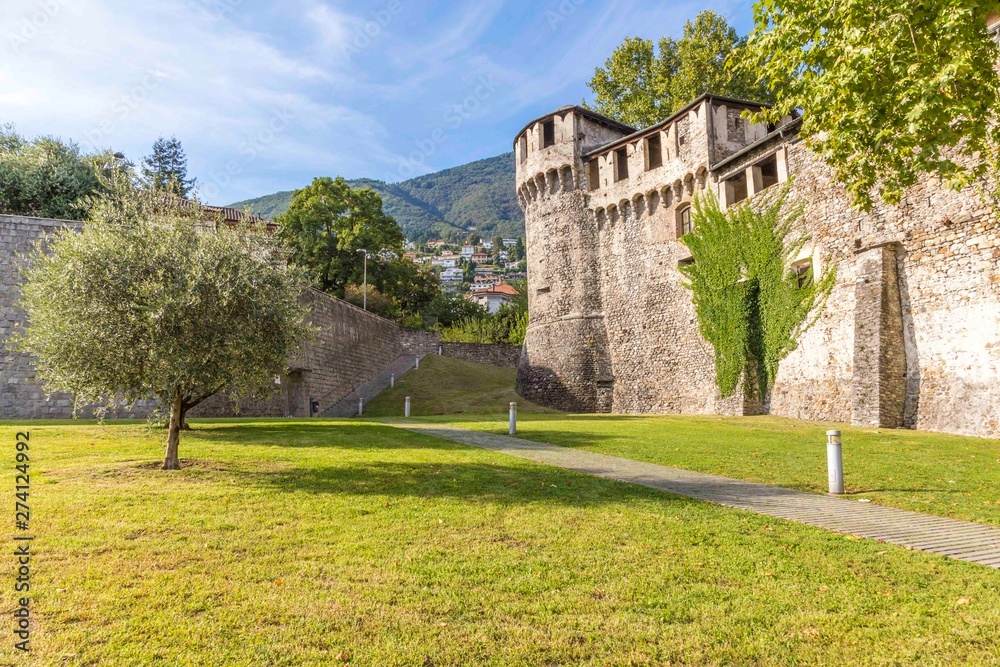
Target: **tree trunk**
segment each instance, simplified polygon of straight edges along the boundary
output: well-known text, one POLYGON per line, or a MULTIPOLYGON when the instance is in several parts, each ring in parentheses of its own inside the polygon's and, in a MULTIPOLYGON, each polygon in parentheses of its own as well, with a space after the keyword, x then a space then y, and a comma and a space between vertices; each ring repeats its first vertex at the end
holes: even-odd
POLYGON ((180 436, 180 432, 184 417, 184 407, 182 397, 178 394, 172 399, 168 429, 168 437, 166 451, 163 466, 163 470, 176 470, 180 469, 178 451, 180 436))

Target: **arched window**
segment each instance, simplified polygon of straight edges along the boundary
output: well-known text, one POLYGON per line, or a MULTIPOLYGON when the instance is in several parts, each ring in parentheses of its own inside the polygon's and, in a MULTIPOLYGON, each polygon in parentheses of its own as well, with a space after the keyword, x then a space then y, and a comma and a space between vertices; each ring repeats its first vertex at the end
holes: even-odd
POLYGON ((685 205, 677 211, 677 239, 691 232, 693 229, 691 214, 692 213, 690 205, 685 205))

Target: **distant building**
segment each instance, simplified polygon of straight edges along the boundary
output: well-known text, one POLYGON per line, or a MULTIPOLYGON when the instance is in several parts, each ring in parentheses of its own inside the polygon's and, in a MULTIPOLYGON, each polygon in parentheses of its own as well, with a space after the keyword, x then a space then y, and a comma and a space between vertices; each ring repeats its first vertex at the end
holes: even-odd
POLYGON ((416 263, 417 261, 417 256, 415 252, 410 251, 403 254, 403 259, 416 263))
POLYGON ((503 238, 502 241, 504 246, 508 247, 512 247, 516 245, 517 241, 517 239, 509 238, 503 238))
POLYGON ((431 260, 432 266, 447 268, 452 268, 456 266, 457 260, 453 258, 439 257, 431 260))
POLYGON ((491 250, 493 249, 493 245, 492 241, 483 241, 482 246, 484 250, 491 250))
POLYGON ((461 250, 461 257, 467 259, 473 256, 476 251, 475 247, 471 245, 464 245, 461 250))
POLYGON ((476 263, 479 264, 485 263, 489 261, 489 255, 481 252, 477 252, 471 255, 471 260, 476 263))
POLYGON ((441 280, 444 282, 461 282, 463 278, 463 271, 459 268, 446 268, 441 274, 441 280))
POLYGON ((467 296, 468 299, 486 308, 490 314, 494 314, 500 309, 502 305, 511 301, 513 297, 520 293, 513 287, 506 284, 499 284, 487 289, 476 291, 467 296))

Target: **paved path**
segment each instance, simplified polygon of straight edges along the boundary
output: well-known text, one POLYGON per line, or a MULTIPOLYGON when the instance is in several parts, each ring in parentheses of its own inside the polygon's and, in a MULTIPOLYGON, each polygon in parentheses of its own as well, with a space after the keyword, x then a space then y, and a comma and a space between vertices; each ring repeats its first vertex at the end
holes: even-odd
POLYGON ((947 556, 1000 569, 1000 528, 853 501, 841 498, 809 493, 590 452, 442 425, 411 422, 385 422, 393 426, 546 464, 614 480, 642 485, 670 493, 755 512, 856 536, 864 537, 947 556))

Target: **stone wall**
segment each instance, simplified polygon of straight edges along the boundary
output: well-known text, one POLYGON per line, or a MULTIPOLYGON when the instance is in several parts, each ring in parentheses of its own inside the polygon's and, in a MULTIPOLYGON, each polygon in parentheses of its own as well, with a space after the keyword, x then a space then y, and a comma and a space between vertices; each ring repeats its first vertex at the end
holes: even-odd
MULTIPOLYGON (((30 253, 37 243, 64 229, 77 231, 82 227, 80 222, 0 215, 0 418, 13 419, 66 418, 73 414, 73 396, 57 392, 47 397, 45 389, 36 379, 36 372, 29 356, 16 352, 8 347, 8 340, 15 330, 25 326, 25 313, 14 306, 19 298, 20 271, 23 266, 22 258, 30 253)), ((110 411, 109 416, 125 418, 143 417, 149 413, 152 404, 148 402, 135 406, 131 411, 122 406, 110 411)), ((92 417, 95 411, 89 406, 81 406, 79 414, 84 417, 92 417)))
POLYGON ((441 355, 480 364, 502 367, 517 368, 522 350, 521 346, 506 344, 453 343, 441 343, 441 355))
MULTIPOLYGON (((898 206, 878 205, 870 214, 856 211, 826 165, 798 140, 792 119, 770 129, 741 120, 732 101, 708 97, 663 124, 626 136, 624 132, 597 147, 576 135, 565 143, 535 151, 517 170, 518 197, 526 216, 531 324, 519 371, 519 387, 527 397, 544 404, 586 410, 605 409, 593 401, 566 401, 581 387, 598 387, 612 395, 607 407, 619 412, 753 413, 761 410, 789 417, 1000 436, 1000 225, 973 191, 953 192, 931 177, 922 179, 898 206), (700 335, 690 297, 677 266, 690 256, 679 239, 681 214, 699 191, 715 193, 726 203, 739 189, 726 179, 742 177, 752 206, 758 206, 776 192, 762 176, 765 160, 781 182, 791 178, 790 196, 805 206, 800 231, 811 238, 796 262, 810 264, 816 276, 830 266, 836 269, 836 284, 825 309, 781 365, 772 393, 763 404, 751 405, 739 399, 718 400, 711 350, 700 335), (650 169, 648 137, 658 135, 664 164, 650 169), (625 149, 629 176, 619 180, 615 152, 625 149), (564 325, 570 317, 589 323, 585 329, 570 332, 564 325), (580 178, 553 178, 568 163, 580 178)), ((534 139, 545 116, 525 129, 534 139)))

